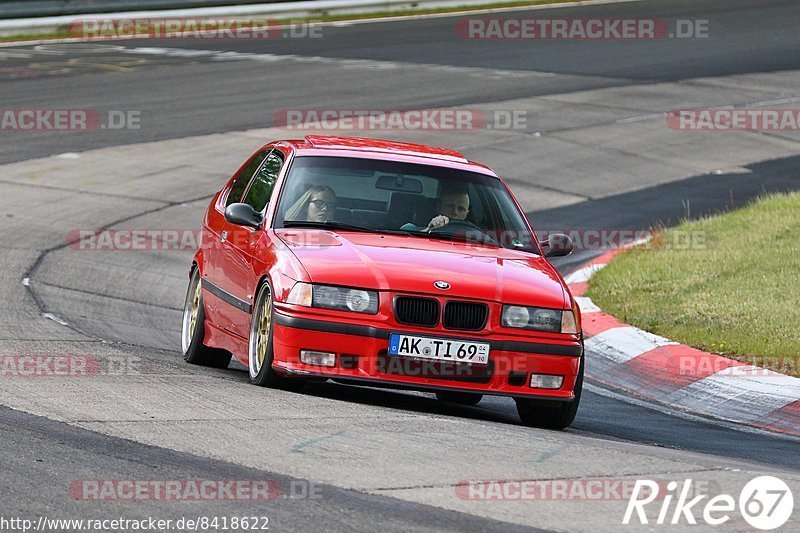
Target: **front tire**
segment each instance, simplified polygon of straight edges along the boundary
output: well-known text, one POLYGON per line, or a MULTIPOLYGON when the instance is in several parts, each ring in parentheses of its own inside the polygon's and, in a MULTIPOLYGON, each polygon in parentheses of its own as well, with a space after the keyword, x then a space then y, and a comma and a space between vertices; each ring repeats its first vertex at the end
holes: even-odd
POLYGON ((250 381, 253 385, 299 391, 305 383, 301 378, 285 378, 277 374, 271 365, 274 359, 273 337, 274 331, 274 310, 272 294, 269 283, 265 283, 261 286, 255 301, 251 323, 248 346, 248 362, 250 381))
POLYGON ((563 429, 571 425, 578 411, 583 383, 583 360, 581 360, 579 371, 576 381, 574 393, 576 397, 570 402, 533 399, 521 397, 515 398, 518 413, 523 424, 527 426, 551 429, 563 429))
POLYGON ((440 401, 458 404, 468 406, 474 406, 478 404, 484 396, 478 393, 447 391, 439 391, 435 393, 437 399, 440 401))
POLYGON ((190 279, 185 301, 182 324, 182 348, 184 359, 187 363, 218 368, 227 368, 231 359, 231 354, 226 351, 219 349, 210 348, 203 344, 205 333, 205 315, 201 284, 199 272, 199 268, 195 268, 190 279))

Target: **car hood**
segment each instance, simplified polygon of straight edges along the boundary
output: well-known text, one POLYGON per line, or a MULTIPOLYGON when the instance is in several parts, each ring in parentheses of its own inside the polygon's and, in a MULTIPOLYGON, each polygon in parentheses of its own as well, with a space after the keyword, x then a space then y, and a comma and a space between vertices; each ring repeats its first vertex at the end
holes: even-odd
POLYGON ((500 248, 483 247, 464 243, 415 237, 306 229, 276 230, 276 234, 290 249, 302 264, 314 283, 359 287, 386 291, 437 294, 447 296, 562 309, 568 307, 561 280, 551 265, 543 258, 533 254, 500 248), (434 288, 435 281, 446 281, 451 287, 448 291, 434 288))

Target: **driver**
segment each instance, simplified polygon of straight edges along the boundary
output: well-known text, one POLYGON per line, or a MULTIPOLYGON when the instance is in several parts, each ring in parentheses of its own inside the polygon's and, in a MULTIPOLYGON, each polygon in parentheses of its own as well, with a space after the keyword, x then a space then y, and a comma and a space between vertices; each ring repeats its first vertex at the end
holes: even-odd
POLYGON ((448 187, 443 187, 441 195, 436 204, 435 212, 440 214, 433 217, 428 225, 425 227, 418 226, 412 223, 404 224, 400 229, 407 231, 423 231, 427 232, 444 226, 450 223, 450 219, 457 220, 465 220, 469 213, 470 200, 466 186, 452 186, 448 187))

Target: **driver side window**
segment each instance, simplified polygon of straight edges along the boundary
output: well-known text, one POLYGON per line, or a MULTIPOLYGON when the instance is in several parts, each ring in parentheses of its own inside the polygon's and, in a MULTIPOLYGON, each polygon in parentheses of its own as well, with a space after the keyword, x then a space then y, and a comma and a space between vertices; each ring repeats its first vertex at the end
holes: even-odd
POLYGON ((243 202, 252 206, 256 212, 262 212, 270 200, 270 199, 281 168, 283 164, 283 158, 281 153, 277 150, 273 150, 266 158, 261 166, 253 178, 249 188, 245 195, 243 202))
POLYGON ((239 173, 235 178, 232 186, 225 203, 226 208, 232 204, 240 202, 243 195, 255 172, 267 156, 271 151, 271 149, 266 149, 255 155, 239 173))

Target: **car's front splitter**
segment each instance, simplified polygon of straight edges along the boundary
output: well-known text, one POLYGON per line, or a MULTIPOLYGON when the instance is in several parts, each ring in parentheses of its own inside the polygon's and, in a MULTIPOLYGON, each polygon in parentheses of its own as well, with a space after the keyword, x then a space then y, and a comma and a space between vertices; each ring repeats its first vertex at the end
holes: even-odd
MULTIPOLYGON (((476 337, 471 340, 491 343, 489 364, 483 365, 388 355, 389 337, 390 333, 420 333, 300 317, 276 312, 273 339, 275 353, 273 368, 286 375, 330 378, 396 386, 404 386, 421 390, 454 390, 475 392, 492 395, 533 397, 569 401, 574 398, 574 388, 583 351, 581 343, 565 344, 548 344, 476 337), (530 387, 532 373, 564 376, 563 385, 556 390, 530 387), (333 366, 309 365, 301 360, 302 350, 335 354, 333 366)), ((466 340, 463 334, 452 336, 466 340)))

